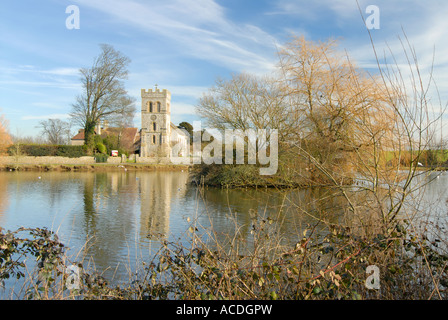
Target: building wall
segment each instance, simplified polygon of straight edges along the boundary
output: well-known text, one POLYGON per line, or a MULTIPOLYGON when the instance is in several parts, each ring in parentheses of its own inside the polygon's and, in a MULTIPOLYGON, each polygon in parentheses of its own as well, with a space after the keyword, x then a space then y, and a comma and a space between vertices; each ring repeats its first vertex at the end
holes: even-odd
POLYGON ((84 145, 84 140, 71 140, 71 145, 75 146, 84 145))
POLYGON ((0 158, 0 164, 4 165, 7 164, 16 164, 39 165, 48 165, 53 164, 57 165, 64 164, 80 165, 89 164, 94 164, 95 162, 94 157, 88 156, 76 158, 63 157, 53 156, 41 156, 37 157, 31 156, 21 156, 17 157, 13 156, 5 156, 0 158))
POLYGON ((172 148, 171 152, 171 156, 174 157, 185 156, 189 154, 189 148, 188 150, 189 142, 189 136, 184 134, 184 132, 180 129, 176 128, 172 128, 171 131, 171 138, 170 136, 171 143, 171 147, 177 145, 177 148, 172 148))

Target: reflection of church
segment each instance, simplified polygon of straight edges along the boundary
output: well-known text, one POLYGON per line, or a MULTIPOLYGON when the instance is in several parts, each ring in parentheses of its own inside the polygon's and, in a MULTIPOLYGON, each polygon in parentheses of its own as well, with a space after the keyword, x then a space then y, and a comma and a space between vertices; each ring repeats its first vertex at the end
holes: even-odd
POLYGON ((140 228, 140 232, 141 236, 167 236, 169 232, 169 226, 171 203, 176 197, 180 197, 185 195, 188 175, 178 172, 149 172, 140 174, 139 184, 141 197, 140 201, 141 205, 140 228))

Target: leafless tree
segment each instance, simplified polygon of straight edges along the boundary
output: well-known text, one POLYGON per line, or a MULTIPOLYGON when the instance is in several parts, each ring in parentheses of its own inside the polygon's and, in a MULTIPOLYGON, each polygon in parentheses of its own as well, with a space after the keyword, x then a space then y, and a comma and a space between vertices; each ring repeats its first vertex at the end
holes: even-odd
POLYGON ((195 111, 206 120, 208 125, 212 128, 221 129, 238 129, 242 130, 253 129, 278 129, 280 135, 290 131, 290 124, 288 110, 289 106, 285 102, 285 97, 276 79, 270 76, 258 77, 254 75, 245 73, 235 75, 229 80, 218 79, 215 86, 200 99, 195 111))
POLYGON ((46 137, 47 141, 51 144, 56 145, 68 144, 70 139, 71 133, 71 122, 65 121, 58 119, 49 119, 40 121, 38 126, 41 130, 42 135, 46 137))
POLYGON ((85 131, 85 142, 88 151, 92 152, 94 145, 94 139, 93 141, 95 126, 102 120, 106 120, 113 121, 119 119, 128 119, 132 117, 135 111, 134 100, 127 93, 124 86, 123 81, 128 75, 128 66, 131 60, 115 49, 111 45, 101 44, 101 54, 95 58, 92 68, 80 68, 83 90, 82 94, 77 97, 76 101, 73 105, 71 115, 74 121, 83 127, 85 131))

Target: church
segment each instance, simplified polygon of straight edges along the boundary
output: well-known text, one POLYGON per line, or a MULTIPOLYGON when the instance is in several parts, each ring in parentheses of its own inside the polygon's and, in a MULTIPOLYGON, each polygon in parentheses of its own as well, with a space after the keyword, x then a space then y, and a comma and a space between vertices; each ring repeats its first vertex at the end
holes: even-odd
POLYGON ((169 158, 173 156, 184 156, 180 154, 174 155, 172 149, 175 144, 183 147, 179 150, 187 150, 190 138, 187 132, 175 126, 171 121, 171 93, 166 89, 161 90, 156 87, 154 90, 150 89, 146 90, 142 88, 141 93, 141 119, 140 142, 140 157, 146 157, 169 158))
MULTIPOLYGON (((156 87, 154 90, 141 89, 141 128, 139 132, 137 128, 109 128, 106 121, 99 122, 95 129, 95 134, 100 135, 104 138, 108 135, 121 135, 122 147, 127 150, 130 154, 138 154, 144 158, 162 158, 169 159, 173 157, 181 157, 185 156, 182 152, 189 154, 190 137, 187 131, 179 128, 171 122, 171 93, 165 89, 161 90, 156 87)), ((71 140, 71 145, 84 145, 84 130, 80 129, 76 135, 71 140)))

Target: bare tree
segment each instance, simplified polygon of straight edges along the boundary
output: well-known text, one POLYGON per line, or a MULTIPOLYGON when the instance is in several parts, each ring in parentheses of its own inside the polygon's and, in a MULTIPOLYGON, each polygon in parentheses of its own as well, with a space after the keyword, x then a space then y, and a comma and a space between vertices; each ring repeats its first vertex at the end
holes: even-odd
POLYGON ((95 58, 92 68, 80 68, 83 93, 77 97, 76 101, 73 105, 71 115, 74 121, 84 127, 85 133, 85 142, 88 152, 92 152, 94 147, 94 134, 95 126, 102 120, 107 120, 112 121, 117 120, 128 119, 133 116, 135 111, 134 100, 127 93, 124 87, 123 80, 127 78, 130 59, 114 49, 111 45, 103 44, 101 47, 101 52, 99 56, 95 58))
POLYGON ((394 109, 388 103, 388 96, 381 80, 368 74, 360 68, 342 51, 337 49, 337 41, 316 42, 308 41, 303 37, 298 37, 283 45, 279 55, 278 72, 268 77, 259 77, 248 74, 235 75, 229 80, 218 80, 215 86, 200 99, 196 110, 212 127, 220 129, 277 129, 279 134, 280 157, 279 162, 289 172, 296 171, 300 184, 315 185, 327 184, 335 179, 342 184, 350 182, 361 163, 367 164, 366 158, 370 158, 370 150, 376 150, 379 156, 383 156, 384 148, 389 147, 393 135, 395 116, 394 109), (326 170, 317 170, 317 166, 326 170))
MULTIPOLYGON (((310 167, 322 166, 330 173, 342 181, 346 178, 351 178, 359 161, 363 161, 365 157, 358 158, 366 151, 373 148, 386 147, 386 140, 390 139, 394 125, 395 114, 393 109, 388 102, 385 86, 378 78, 368 74, 363 70, 357 67, 348 55, 337 49, 337 42, 333 40, 319 43, 308 41, 303 37, 297 37, 285 45, 280 52, 280 66, 285 93, 289 98, 291 109, 291 118, 297 124, 293 141, 300 142, 300 152, 305 153, 310 162, 310 167)), ((328 181, 329 176, 319 171, 315 171, 320 173, 318 180, 328 181)))
POLYGON ((71 126, 70 122, 63 121, 59 119, 49 119, 40 121, 38 126, 41 130, 42 135, 46 137, 48 143, 55 145, 60 145, 68 143, 71 131, 71 126))
POLYGON ((290 132, 289 109, 286 103, 285 97, 277 80, 273 77, 258 77, 254 75, 244 73, 235 75, 229 80, 218 79, 215 86, 208 91, 199 101, 196 112, 206 120, 208 125, 213 128, 222 129, 239 129, 243 130, 252 129, 278 129, 280 135, 290 132))

